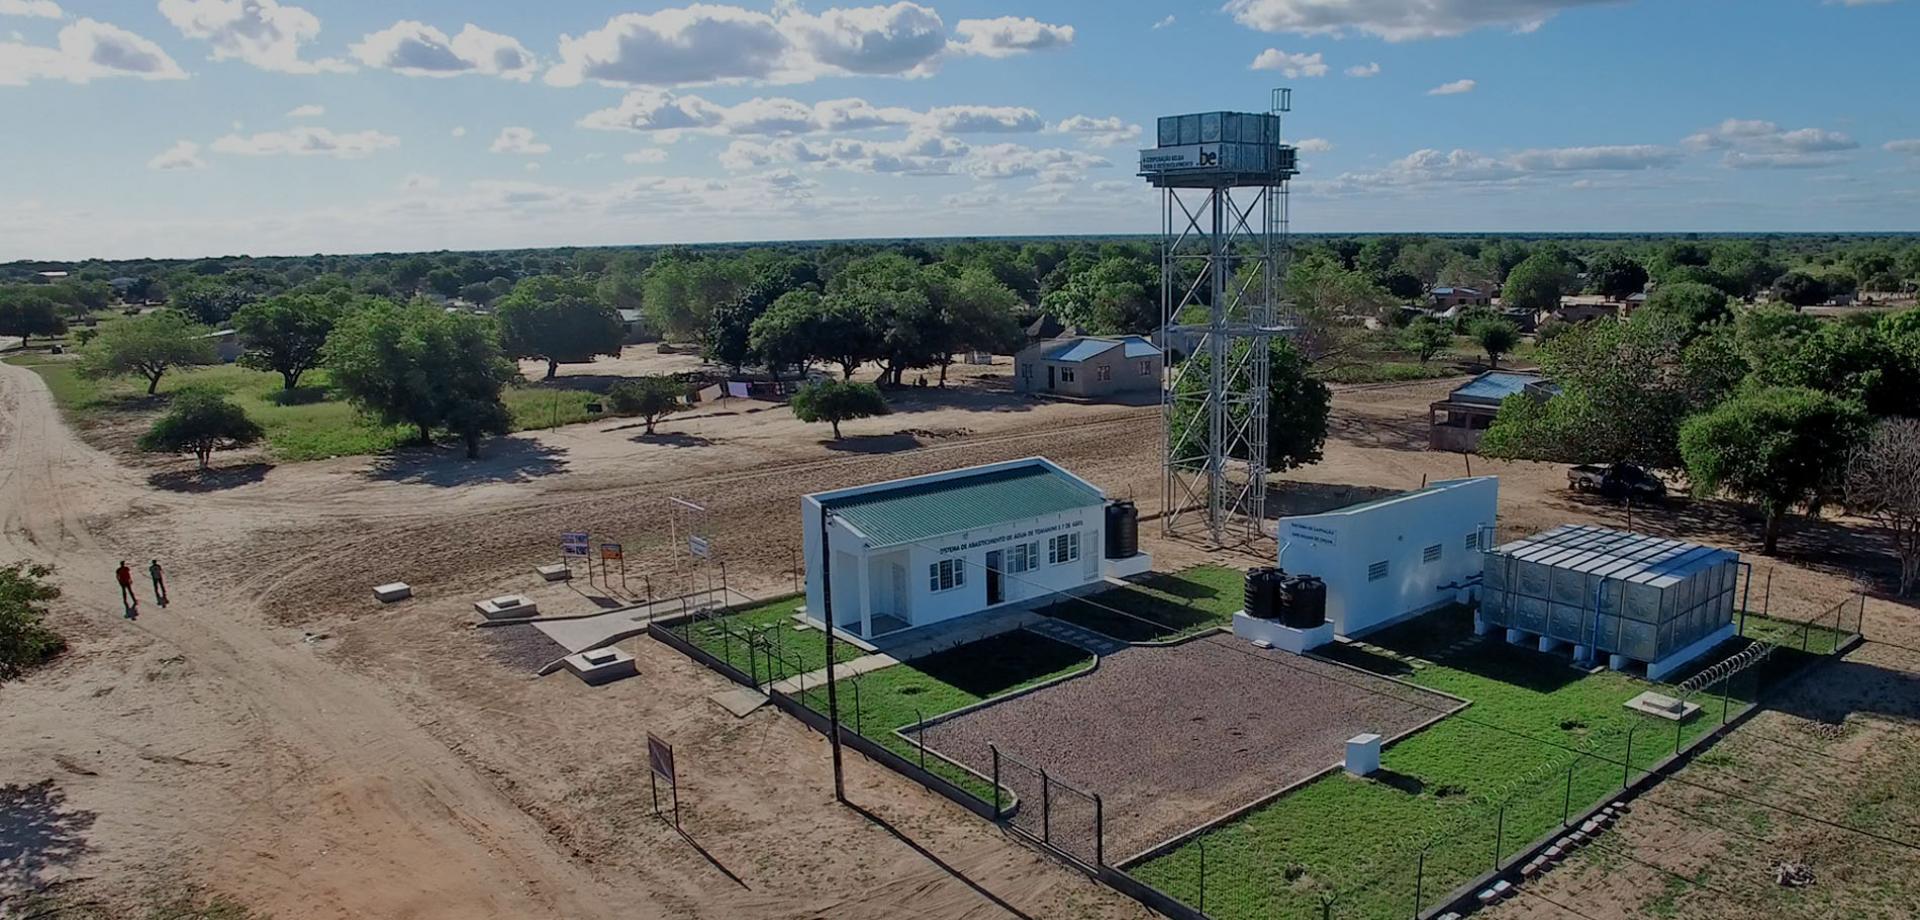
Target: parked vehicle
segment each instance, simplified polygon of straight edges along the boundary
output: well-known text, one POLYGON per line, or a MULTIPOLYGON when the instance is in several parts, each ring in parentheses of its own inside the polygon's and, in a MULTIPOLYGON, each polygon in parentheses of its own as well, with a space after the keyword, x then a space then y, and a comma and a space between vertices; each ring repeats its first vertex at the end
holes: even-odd
POLYGON ((1666 494, 1666 487, 1658 477, 1635 465, 1620 463, 1609 466, 1593 465, 1577 465, 1568 470, 1569 489, 1576 492, 1594 492, 1611 499, 1628 499, 1645 502, 1663 500, 1666 494))

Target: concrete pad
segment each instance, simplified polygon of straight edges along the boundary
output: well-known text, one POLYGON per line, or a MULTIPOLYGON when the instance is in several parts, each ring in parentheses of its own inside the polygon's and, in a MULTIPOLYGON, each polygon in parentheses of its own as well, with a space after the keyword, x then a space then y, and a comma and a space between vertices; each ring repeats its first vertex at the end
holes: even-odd
POLYGON ((767 695, 749 687, 738 687, 713 694, 708 698, 737 718, 743 718, 767 703, 768 699, 767 695))
POLYGON ((1251 641, 1266 641, 1270 647, 1296 654, 1303 654, 1307 651, 1328 644, 1334 640, 1334 626, 1330 621, 1312 629, 1303 630, 1285 626, 1274 620, 1266 620, 1249 616, 1243 611, 1234 613, 1233 630, 1237 637, 1251 641))
POLYGON ((1653 691, 1646 691, 1623 704, 1630 710, 1676 722, 1690 719, 1701 710, 1700 704, 1682 701, 1670 696, 1653 691))
POLYGON ((373 590, 375 597, 383 603, 391 603, 412 597, 412 588, 404 582, 395 582, 377 586, 373 590))
POLYGON ((477 612, 489 619, 511 619, 531 617, 538 614, 538 605, 523 595, 505 595, 475 602, 474 606, 477 612))
POLYGON ((1106 578, 1127 578, 1149 573, 1152 569, 1152 560, 1149 553, 1140 552, 1131 557, 1120 559, 1102 559, 1101 575, 1106 578))
POLYGON ((568 656, 564 659, 565 667, 589 685, 598 685, 638 674, 637 663, 631 654, 614 647, 591 650, 568 656))
MULTIPOLYGON (((889 654, 879 653, 864 656, 836 664, 833 669, 836 681, 901 663, 899 659, 889 654)), ((826 684, 827 671, 824 667, 815 671, 787 678, 771 685, 772 690, 789 695, 799 694, 803 689, 822 687, 826 684)))
POLYGON ((570 567, 564 563, 556 563, 537 566, 534 571, 545 580, 549 582, 570 580, 571 574, 570 567))

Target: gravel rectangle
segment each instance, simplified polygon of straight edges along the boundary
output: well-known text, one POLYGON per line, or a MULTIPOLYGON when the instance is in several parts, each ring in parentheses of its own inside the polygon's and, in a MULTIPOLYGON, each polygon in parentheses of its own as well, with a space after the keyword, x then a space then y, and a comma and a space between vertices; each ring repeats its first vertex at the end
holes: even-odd
MULTIPOLYGON (((1104 799, 1107 859, 1117 862, 1192 827, 1212 820, 1343 760, 1346 739, 1368 731, 1390 738, 1458 705, 1455 700, 1318 660, 1255 647, 1231 635, 1217 635, 1171 647, 1135 647, 1104 658, 1092 673, 959 716, 927 729, 927 747, 988 775, 993 767, 988 746, 1104 799)), ((1024 767, 1003 763, 1003 781, 1021 795, 1023 812, 1038 805, 1025 787, 1024 767)), ((1077 838, 1087 818, 1055 812, 1052 830, 1077 838)))

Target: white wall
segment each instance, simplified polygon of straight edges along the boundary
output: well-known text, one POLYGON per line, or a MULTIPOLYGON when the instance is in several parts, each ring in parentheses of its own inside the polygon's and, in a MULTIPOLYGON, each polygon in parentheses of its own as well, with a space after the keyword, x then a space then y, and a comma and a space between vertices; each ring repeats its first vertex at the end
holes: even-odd
POLYGON ((1290 573, 1316 575, 1328 585, 1328 616, 1341 636, 1358 636, 1458 599, 1459 593, 1439 586, 1463 583, 1480 572, 1482 557, 1477 541, 1492 539, 1481 532, 1495 524, 1498 478, 1489 476, 1438 482, 1426 489, 1351 510, 1284 518, 1279 523, 1280 565, 1290 573), (1370 581, 1370 566, 1386 561, 1387 577, 1370 581), (1440 559, 1430 563, 1423 559, 1427 547, 1440 546, 1440 559), (1477 540, 1474 549, 1467 546, 1469 538, 1477 540))

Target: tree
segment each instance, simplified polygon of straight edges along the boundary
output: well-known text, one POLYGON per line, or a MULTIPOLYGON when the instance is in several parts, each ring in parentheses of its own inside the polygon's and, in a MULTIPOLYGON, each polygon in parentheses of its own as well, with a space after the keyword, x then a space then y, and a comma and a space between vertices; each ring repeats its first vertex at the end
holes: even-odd
POLYGON ((193 452, 202 471, 208 468, 211 454, 216 450, 228 450, 252 445, 264 437, 264 430, 249 418, 242 408, 229 402, 219 394, 189 389, 177 395, 166 413, 158 418, 137 443, 142 451, 160 453, 193 452))
MULTIPOLYGON (((1267 468, 1277 473, 1321 461, 1331 403, 1331 389, 1309 373, 1309 360, 1288 340, 1276 337, 1271 341, 1269 359, 1267 468)), ((1187 360, 1195 365, 1180 376, 1180 412, 1196 412, 1209 377, 1211 356, 1203 352, 1187 360)), ((1175 428, 1189 432, 1188 444, 1203 444, 1208 436, 1208 422, 1189 423, 1181 418, 1175 428)), ((1235 424, 1245 421, 1244 406, 1235 406, 1235 424)), ((1229 360, 1230 366, 1244 368, 1245 361, 1229 360)))
POLYGON ((46 581, 53 571, 49 566, 18 562, 0 569, 0 681, 18 678, 28 670, 45 662, 65 649, 65 641, 45 625, 47 602, 60 597, 60 590, 46 581))
POLYGON ((1160 325, 1159 278, 1152 266, 1141 260, 1124 256, 1114 256, 1102 259, 1087 269, 1072 275, 1063 286, 1049 292, 1041 300, 1042 308, 1070 325, 1078 325, 1096 334, 1119 334, 1148 332, 1160 325))
POLYGON ((1644 316, 1667 318, 1682 325, 1689 339, 1707 326, 1727 322, 1733 318, 1728 295, 1719 289, 1705 284, 1683 282, 1661 286, 1649 295, 1640 312, 1644 316))
POLYGON ((888 253, 853 260, 828 283, 829 296, 857 310, 870 334, 871 357, 883 363, 881 381, 897 386, 905 369, 932 365, 939 358, 940 312, 921 265, 900 255, 888 253))
POLYGON ((1588 289, 1612 300, 1622 300, 1631 295, 1643 291, 1649 279, 1646 269, 1637 261, 1619 252, 1608 252, 1595 257, 1588 265, 1588 289))
POLYGON ((1469 336, 1488 354, 1490 366, 1497 367, 1501 356, 1510 352, 1519 344, 1521 336, 1520 328, 1512 321, 1502 318, 1489 318, 1477 321, 1469 328, 1469 336))
POLYGON ((213 327, 221 326, 242 307, 256 299, 256 292, 227 279, 216 277, 200 277, 192 279, 187 283, 173 287, 169 296, 169 304, 198 322, 213 327))
POLYGON ((1852 510, 1872 518, 1888 531, 1900 568, 1897 593, 1905 596, 1920 586, 1920 420, 1906 418, 1883 420, 1855 449, 1847 465, 1846 502, 1852 510))
POLYGON ((994 350, 1005 347, 1017 339, 1019 332, 1013 313, 1023 305, 1018 294, 983 268, 963 269, 953 278, 940 278, 932 285, 939 314, 937 326, 930 343, 935 353, 935 362, 940 368, 939 385, 945 387, 948 369, 956 352, 980 349, 994 350))
POLYGON ((618 414, 640 416, 644 422, 646 435, 653 435, 658 421, 683 406, 684 386, 672 375, 649 375, 615 384, 608 391, 609 402, 618 414))
POLYGON ((834 345, 821 334, 826 309, 824 298, 814 290, 795 290, 782 295, 755 320, 750 328, 748 342, 750 352, 764 362, 777 380, 781 366, 800 366, 816 359, 825 359, 831 355, 834 345))
POLYGON ((78 369, 83 376, 99 378, 138 374, 148 381, 147 395, 153 395, 162 376, 174 367, 211 364, 217 361, 216 350, 206 327, 193 324, 179 312, 166 310, 104 324, 82 359, 78 369))
POLYGON ((845 421, 888 414, 889 409, 882 394, 874 384, 823 379, 813 381, 801 387, 792 397, 791 404, 795 417, 804 422, 827 422, 831 424, 834 440, 841 439, 840 423, 845 421))
POLYGON ((243 307, 232 316, 234 329, 246 351, 239 361, 245 366, 264 371, 279 373, 283 378, 283 390, 296 390, 303 374, 320 363, 324 347, 342 309, 337 300, 313 294, 275 296, 243 307))
POLYGON ((1503 303, 1507 306, 1537 311, 1557 308, 1563 295, 1572 287, 1574 275, 1561 253, 1541 250, 1514 267, 1507 277, 1502 292, 1503 303))
POLYGON ((1803 271, 1789 271, 1774 282, 1773 289, 1778 299, 1798 309, 1823 303, 1831 296, 1828 281, 1803 271))
POLYGON ((430 443, 434 429, 443 428, 463 438, 469 458, 477 457, 480 435, 508 431, 511 419, 501 398, 502 388, 519 375, 501 351, 497 329, 490 319, 423 306, 399 306, 387 301, 377 301, 340 319, 323 352, 334 383, 360 408, 389 424, 408 424, 416 429, 422 443, 430 443))
POLYGON ((1829 394, 1802 388, 1772 388, 1752 391, 1687 420, 1680 429, 1680 450, 1695 493, 1704 496, 1722 492, 1759 505, 1765 516, 1763 554, 1774 554, 1783 520, 1797 506, 1814 512, 1841 488, 1846 463, 1864 425, 1865 415, 1858 406, 1829 394))
POLYGON ((618 358, 625 334, 617 312, 600 299, 591 282, 543 274, 522 280, 511 293, 497 302, 494 309, 502 332, 502 345, 508 355, 515 358, 537 358, 547 361, 546 379, 553 380, 561 363, 588 363, 601 354, 618 358))
POLYGON ((785 293, 817 286, 817 272, 811 264, 798 259, 789 259, 769 266, 737 297, 711 311, 704 345, 707 358, 726 364, 737 371, 749 360, 756 357, 750 343, 753 323, 785 293))
POLYGON ((0 291, 0 335, 21 336, 23 345, 35 335, 54 336, 67 332, 67 324, 55 300, 43 292, 22 288, 0 291))
POLYGON ((1417 355, 1422 365, 1426 364, 1436 355, 1448 348, 1453 342, 1452 331, 1447 324, 1428 316, 1422 316, 1415 319, 1401 332, 1403 347, 1417 355))

